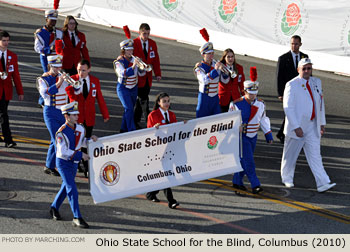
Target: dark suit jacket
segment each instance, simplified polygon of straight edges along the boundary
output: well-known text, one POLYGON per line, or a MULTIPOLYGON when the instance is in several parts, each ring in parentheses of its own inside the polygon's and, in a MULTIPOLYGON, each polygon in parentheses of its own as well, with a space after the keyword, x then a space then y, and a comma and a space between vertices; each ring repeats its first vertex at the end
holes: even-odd
MULTIPOLYGON (((286 83, 298 75, 297 69, 295 67, 291 51, 290 51, 278 57, 277 70, 277 88, 278 96, 283 96, 284 91, 286 83)), ((304 54, 305 53, 300 52, 300 57, 299 61, 303 58, 308 58, 308 55, 304 54)))

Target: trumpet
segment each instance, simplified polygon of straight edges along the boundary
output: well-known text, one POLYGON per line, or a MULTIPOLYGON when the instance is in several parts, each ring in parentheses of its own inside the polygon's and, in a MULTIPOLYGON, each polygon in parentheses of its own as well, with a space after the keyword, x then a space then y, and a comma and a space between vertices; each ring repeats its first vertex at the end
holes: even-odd
POLYGON ((0 72, 0 77, 3 81, 4 80, 8 77, 8 73, 6 71, 4 72, 0 72))
MULTIPOLYGON (((225 74, 230 76, 233 79, 237 77, 237 74, 235 70, 232 70, 227 66, 223 64, 222 65, 222 70, 224 74, 225 72, 225 74)), ((217 61, 213 59, 213 61, 216 65, 217 61)))
POLYGON ((136 56, 133 56, 132 54, 132 58, 137 59, 139 62, 139 64, 137 64, 140 70, 142 71, 144 70, 148 72, 152 71, 152 65, 148 64, 146 64, 146 63, 142 61, 142 59, 136 56))
POLYGON ((59 75, 63 75, 63 79, 70 85, 73 86, 74 89, 81 89, 79 88, 83 85, 82 84, 79 80, 75 80, 70 76, 66 73, 62 71, 58 71, 59 75))

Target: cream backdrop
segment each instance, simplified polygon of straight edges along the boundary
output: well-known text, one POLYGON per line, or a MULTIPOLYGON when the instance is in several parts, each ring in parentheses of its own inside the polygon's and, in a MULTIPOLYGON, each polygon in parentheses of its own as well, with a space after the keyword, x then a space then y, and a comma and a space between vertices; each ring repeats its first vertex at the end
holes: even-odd
MULTIPOLYGON (((182 0, 61 0, 59 10, 61 14, 72 14, 90 22, 120 27, 128 25, 131 30, 137 31, 140 23, 145 22, 150 24, 152 34, 200 46, 204 41, 198 30, 204 27, 209 31, 210 39, 217 50, 223 50, 229 47, 239 54, 243 54, 276 61, 279 56, 289 50, 289 40, 292 35, 301 35, 303 44, 302 49, 314 62, 314 67, 318 69, 350 74, 350 14, 350 1, 346 0, 263 0, 204 0, 198 1, 182 0)), ((54 0, 6 0, 6 2, 42 9, 52 8, 54 0)))

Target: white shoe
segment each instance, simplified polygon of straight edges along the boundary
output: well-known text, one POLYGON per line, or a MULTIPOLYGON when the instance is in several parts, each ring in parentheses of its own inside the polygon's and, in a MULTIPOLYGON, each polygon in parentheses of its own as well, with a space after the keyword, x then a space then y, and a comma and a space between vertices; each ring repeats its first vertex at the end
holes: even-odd
POLYGON ((330 189, 336 185, 336 183, 329 183, 327 184, 326 184, 317 188, 317 191, 320 192, 324 192, 330 189))
POLYGON ((284 185, 288 188, 293 188, 294 186, 294 184, 289 182, 284 182, 284 185))

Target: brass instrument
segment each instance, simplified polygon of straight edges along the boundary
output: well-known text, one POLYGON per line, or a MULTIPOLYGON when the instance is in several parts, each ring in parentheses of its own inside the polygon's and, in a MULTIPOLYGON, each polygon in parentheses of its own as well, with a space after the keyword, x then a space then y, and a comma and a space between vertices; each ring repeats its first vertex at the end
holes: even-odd
POLYGON ((75 80, 66 73, 62 71, 58 71, 59 75, 63 75, 63 79, 70 85, 73 86, 74 89, 80 89, 82 85, 82 84, 78 79, 77 81, 75 80))
POLYGON ((6 71, 4 72, 0 72, 0 77, 3 81, 4 80, 8 77, 8 73, 6 71))
MULTIPOLYGON (((225 74, 230 76, 233 79, 237 77, 237 74, 235 70, 231 70, 230 68, 223 64, 222 65, 222 70, 224 74, 225 72, 225 74)), ((217 61, 214 59, 213 60, 213 61, 216 65, 217 61)))
POLYGON ((139 69, 142 71, 144 70, 148 72, 152 71, 152 65, 148 64, 146 64, 146 63, 142 61, 142 59, 136 56, 133 56, 132 54, 132 58, 137 59, 139 62, 139 64, 137 64, 139 69))

